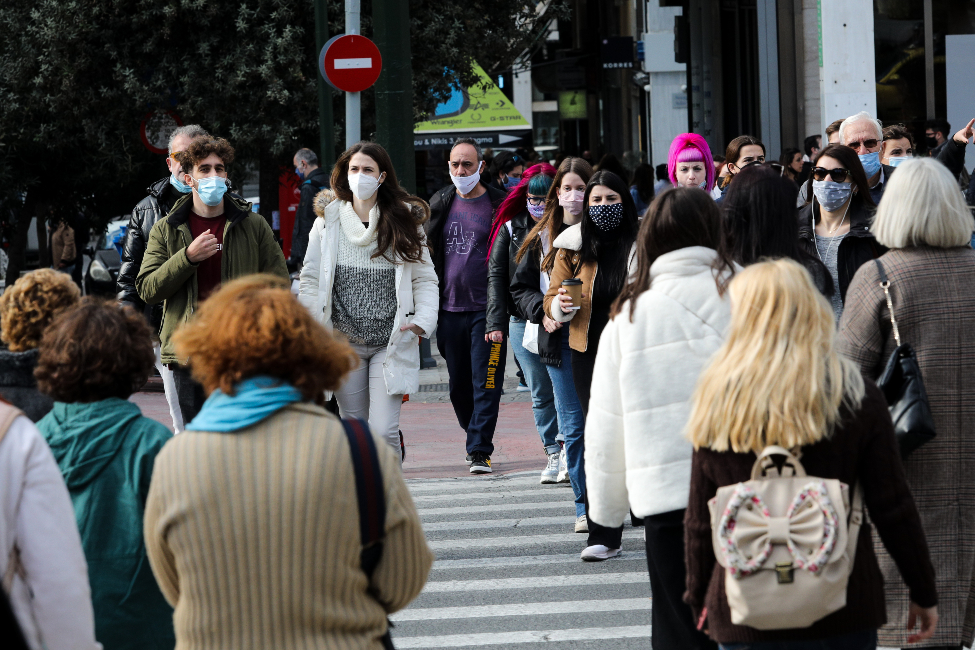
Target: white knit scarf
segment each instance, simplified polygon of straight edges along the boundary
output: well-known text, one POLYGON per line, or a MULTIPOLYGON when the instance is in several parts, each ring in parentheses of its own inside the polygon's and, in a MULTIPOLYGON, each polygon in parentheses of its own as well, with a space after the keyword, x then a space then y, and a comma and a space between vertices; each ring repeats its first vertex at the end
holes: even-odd
POLYGON ((369 226, 366 228, 354 209, 351 202, 342 202, 339 211, 339 217, 343 232, 350 243, 362 247, 370 246, 377 238, 378 223, 380 218, 378 204, 372 207, 369 214, 369 226))

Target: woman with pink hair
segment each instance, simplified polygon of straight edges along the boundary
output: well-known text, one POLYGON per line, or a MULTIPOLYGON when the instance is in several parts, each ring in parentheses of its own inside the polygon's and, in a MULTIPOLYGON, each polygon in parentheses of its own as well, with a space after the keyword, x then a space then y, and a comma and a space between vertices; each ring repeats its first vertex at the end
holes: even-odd
POLYGON ((670 148, 668 162, 669 179, 675 187, 698 187, 711 193, 715 185, 715 171, 713 159, 709 146, 702 136, 692 133, 684 133, 677 136, 673 141, 670 148))

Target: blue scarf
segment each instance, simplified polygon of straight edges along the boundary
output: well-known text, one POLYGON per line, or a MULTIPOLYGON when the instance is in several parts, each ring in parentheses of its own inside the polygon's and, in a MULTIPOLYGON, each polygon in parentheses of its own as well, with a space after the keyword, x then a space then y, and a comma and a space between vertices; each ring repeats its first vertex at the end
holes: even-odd
POLYGON ((199 414, 186 426, 186 430, 214 432, 234 432, 251 426, 265 419, 290 404, 303 401, 300 391, 282 380, 267 376, 256 376, 238 383, 235 387, 235 395, 231 396, 224 393, 219 389, 214 390, 203 406, 199 414))

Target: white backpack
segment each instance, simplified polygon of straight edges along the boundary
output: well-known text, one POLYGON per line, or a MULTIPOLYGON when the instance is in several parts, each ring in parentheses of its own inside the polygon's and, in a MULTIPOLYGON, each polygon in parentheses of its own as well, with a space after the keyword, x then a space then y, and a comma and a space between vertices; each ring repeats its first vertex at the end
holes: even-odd
POLYGON ((861 490, 855 490, 851 509, 849 487, 838 480, 807 476, 797 457, 782 447, 768 446, 757 458, 749 481, 720 488, 709 502, 714 553, 718 562, 725 570, 725 590, 731 612, 732 623, 764 630, 803 628, 845 606, 848 578, 852 568, 863 514, 861 490), (772 461, 772 456, 786 456, 781 474, 772 461))

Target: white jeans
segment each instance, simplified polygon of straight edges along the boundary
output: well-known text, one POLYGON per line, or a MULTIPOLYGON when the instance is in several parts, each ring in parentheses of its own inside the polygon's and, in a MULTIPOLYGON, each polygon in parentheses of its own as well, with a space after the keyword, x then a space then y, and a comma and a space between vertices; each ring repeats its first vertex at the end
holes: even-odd
POLYGON ((350 344, 360 359, 358 367, 349 373, 341 387, 335 393, 342 418, 359 418, 367 421, 372 434, 384 440, 400 454, 399 424, 400 412, 402 404, 402 395, 388 395, 383 370, 383 365, 387 352, 387 345, 371 346, 350 344))
POLYGON ((161 349, 159 345, 154 346, 155 360, 155 365, 163 381, 165 393, 173 422, 174 430, 176 434, 181 433, 184 429, 184 425, 181 410, 179 405, 175 383, 172 371, 166 365, 161 363, 161 349))

